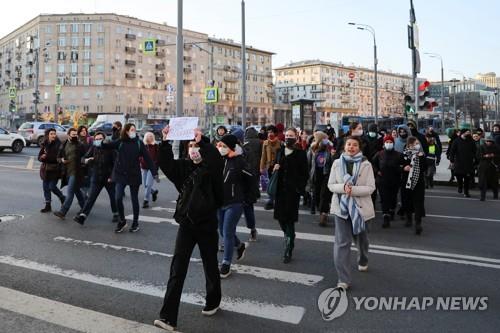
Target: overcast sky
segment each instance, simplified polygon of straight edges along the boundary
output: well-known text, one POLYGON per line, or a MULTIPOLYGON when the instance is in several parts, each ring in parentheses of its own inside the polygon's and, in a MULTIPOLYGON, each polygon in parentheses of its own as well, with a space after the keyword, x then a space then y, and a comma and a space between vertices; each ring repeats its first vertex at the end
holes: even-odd
MULTIPOLYGON (((351 21, 368 24, 375 27, 378 47, 379 69, 409 74, 411 70, 411 55, 407 45, 407 26, 409 19, 409 0, 246 0, 247 13, 246 38, 248 45, 275 52, 273 67, 278 67, 292 61, 314 59, 373 67, 373 46, 371 35, 365 31, 360 31, 346 24, 351 21)), ((417 20, 420 30, 420 51, 440 53, 444 59, 445 79, 462 76, 451 72, 453 70, 460 71, 470 78, 479 72, 496 71, 500 76, 500 41, 498 37, 500 28, 500 1, 490 0, 465 1, 461 0, 414 0, 417 20)), ((139 1, 125 0, 116 1, 106 0, 19 0, 9 2, 8 9, 0 10, 0 35, 4 36, 19 26, 41 13, 98 12, 111 12, 176 26, 177 22, 177 0, 143 0, 139 1)), ((184 0, 184 28, 206 33, 211 36, 241 40, 241 0, 184 0)), ((431 79, 440 79, 439 61, 422 54, 422 76, 431 79)))

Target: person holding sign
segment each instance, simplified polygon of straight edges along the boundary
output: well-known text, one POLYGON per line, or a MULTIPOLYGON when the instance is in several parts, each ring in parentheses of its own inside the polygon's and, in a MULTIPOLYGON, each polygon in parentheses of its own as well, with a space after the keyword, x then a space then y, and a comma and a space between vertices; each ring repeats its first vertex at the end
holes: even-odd
POLYGON ((190 140, 188 147, 189 159, 174 159, 172 147, 167 140, 170 128, 168 126, 163 129, 163 140, 160 146, 158 156, 159 166, 168 179, 174 184, 179 193, 174 218, 179 225, 173 259, 171 264, 170 275, 164 300, 163 306, 160 312, 160 319, 154 321, 154 325, 165 330, 172 331, 176 329, 179 306, 184 282, 194 246, 198 245, 203 263, 206 282, 206 305, 201 314, 207 316, 214 315, 218 310, 221 299, 221 288, 217 255, 218 250, 217 215, 217 209, 223 205, 223 180, 222 176, 223 162, 220 155, 208 138, 203 136, 200 130, 195 130, 195 138, 190 140))

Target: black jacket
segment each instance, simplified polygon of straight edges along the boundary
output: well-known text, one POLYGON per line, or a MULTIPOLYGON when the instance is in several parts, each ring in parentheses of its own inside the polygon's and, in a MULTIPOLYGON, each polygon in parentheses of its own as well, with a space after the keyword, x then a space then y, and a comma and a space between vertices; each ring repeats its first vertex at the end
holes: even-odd
POLYGON ((373 169, 376 176, 377 188, 390 187, 399 187, 401 180, 401 168, 404 163, 403 155, 397 151, 393 150, 383 150, 376 154, 372 162, 373 169))
POLYGON ((84 158, 94 158, 88 164, 90 176, 94 177, 94 181, 101 183, 105 183, 111 178, 115 160, 116 158, 116 153, 113 151, 100 149, 92 145, 87 152, 84 158))
POLYGON ((363 155, 371 162, 377 153, 381 151, 383 148, 383 139, 382 137, 378 137, 377 133, 377 137, 373 138, 369 136, 365 136, 365 143, 366 145, 363 150, 363 155))
POLYGON ((452 145, 450 153, 450 160, 454 166, 454 171, 456 175, 462 175, 473 174, 474 170, 474 166, 476 163, 476 157, 477 155, 475 142, 470 137, 463 140, 460 136, 460 138, 455 139, 452 145))
POLYGON ((85 146, 78 142, 72 142, 68 140, 63 143, 60 146, 58 157, 59 161, 66 160, 71 162, 63 164, 61 178, 61 188, 67 185, 69 176, 76 176, 76 187, 81 186, 83 182, 85 174, 84 173, 83 162, 83 158, 85 154, 85 146), (68 152, 70 152, 72 156, 68 156, 68 152))
POLYGON ((255 202, 255 193, 253 185, 254 183, 254 174, 250 171, 244 158, 241 154, 232 158, 224 157, 223 179, 224 187, 224 195, 223 206, 226 206, 237 203, 251 202, 255 202))
POLYGON ((112 174, 112 182, 129 185, 138 186, 142 184, 142 178, 139 158, 142 156, 153 176, 157 176, 158 174, 157 169, 150 156, 143 142, 137 138, 133 139, 125 139, 121 139, 106 143, 102 143, 101 148, 113 150, 117 150, 117 155, 112 174))
POLYGON ((40 176, 42 180, 58 180, 60 176, 60 171, 59 164, 57 159, 61 143, 57 136, 54 142, 49 143, 46 139, 42 145, 39 152, 38 157, 38 161, 43 162, 40 166, 40 176), (51 170, 47 170, 47 165, 49 165, 51 170))
POLYGON ((223 160, 216 148, 211 145, 207 142, 202 141, 199 143, 202 160, 201 164, 196 164, 187 159, 181 159, 175 160, 172 151, 172 147, 167 141, 163 141, 159 148, 158 162, 160 168, 166 176, 174 185, 179 193, 174 217, 178 223, 182 224, 189 223, 189 225, 199 227, 203 226, 212 229, 216 229, 218 225, 216 211, 223 205, 223 180, 222 176, 223 164, 223 160), (189 217, 190 208, 188 199, 195 186, 208 196, 211 196, 213 205, 211 212, 207 213, 203 217, 197 216, 195 211, 189 217), (191 216, 196 216, 196 221, 191 220, 191 216))
POLYGON ((497 169, 500 165, 500 150, 496 144, 489 146, 485 144, 480 146, 478 155, 479 157, 479 168, 478 166, 479 183, 480 187, 486 188, 489 184, 492 187, 498 187, 498 171, 497 169), (491 154, 495 155, 492 157, 484 155, 489 155, 491 154))
POLYGON ((306 184, 309 177, 309 173, 306 152, 299 149, 294 149, 294 152, 287 156, 285 154, 285 149, 281 149, 279 153, 279 159, 277 162, 280 166, 278 173, 278 179, 276 193, 274 213, 274 218, 280 221, 288 222, 294 222, 298 221, 298 217, 299 201, 300 195, 304 193, 306 184))

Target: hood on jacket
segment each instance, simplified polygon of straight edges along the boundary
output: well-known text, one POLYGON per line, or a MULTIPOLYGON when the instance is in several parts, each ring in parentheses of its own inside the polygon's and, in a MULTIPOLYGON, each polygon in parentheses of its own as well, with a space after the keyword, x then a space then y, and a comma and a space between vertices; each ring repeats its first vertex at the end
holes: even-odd
POLYGON ((396 139, 394 143, 394 149, 399 152, 403 152, 404 149, 406 145, 407 139, 409 137, 413 135, 407 125, 400 125, 398 126, 397 127, 398 136, 396 139), (406 130, 406 131, 408 135, 406 138, 401 138, 399 135, 399 130, 402 129, 406 130))
POLYGON ((245 142, 251 139, 256 139, 258 138, 258 134, 257 130, 253 127, 250 127, 246 129, 244 139, 245 142))

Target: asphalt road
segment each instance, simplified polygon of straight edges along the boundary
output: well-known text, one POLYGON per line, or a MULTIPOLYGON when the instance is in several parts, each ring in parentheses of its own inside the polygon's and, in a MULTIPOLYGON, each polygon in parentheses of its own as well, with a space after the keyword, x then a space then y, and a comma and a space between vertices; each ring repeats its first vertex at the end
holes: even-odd
MULTIPOLYGON (((369 272, 353 272, 353 287, 348 293, 349 306, 345 314, 331 321, 324 321, 318 308, 318 298, 323 290, 334 287, 338 278, 333 266, 333 227, 319 228, 316 217, 303 210, 296 228, 298 233, 292 264, 281 263, 282 245, 281 232, 271 212, 262 210, 264 198, 256 205, 258 241, 250 245, 244 260, 233 266, 233 274, 222 283, 224 299, 221 312, 208 319, 201 315, 204 291, 204 277, 199 252, 195 250, 186 280, 178 325, 181 332, 403 332, 429 332, 468 331, 497 332, 500 324, 500 292, 498 288, 500 268, 500 201, 480 202, 476 191, 472 191, 473 199, 464 199, 451 187, 438 187, 427 192, 426 201, 427 216, 424 221, 424 232, 419 238, 399 220, 395 221, 391 229, 381 229, 380 215, 370 226, 370 241, 369 272), (483 311, 437 310, 431 307, 426 310, 380 310, 356 309, 355 297, 391 297, 408 297, 488 297, 487 309, 483 311)), ((51 214, 39 214, 43 201, 37 161, 29 164, 31 156, 36 156, 37 149, 29 148, 20 155, 0 153, 0 215, 17 214, 23 217, 3 217, 0 226, 0 332, 159 332, 152 324, 161 306, 178 227, 172 221, 175 191, 165 178, 159 185, 160 197, 151 209, 141 210, 141 230, 137 233, 114 234, 106 193, 101 196, 85 226, 78 225, 70 219, 77 210, 75 203, 66 220, 61 221, 51 214)), ((249 233, 242 218, 238 228, 240 239, 246 240, 249 233)), ((355 270, 356 252, 352 253, 352 263, 355 270)), ((130 205, 127 201, 126 212, 131 215, 130 205)))

